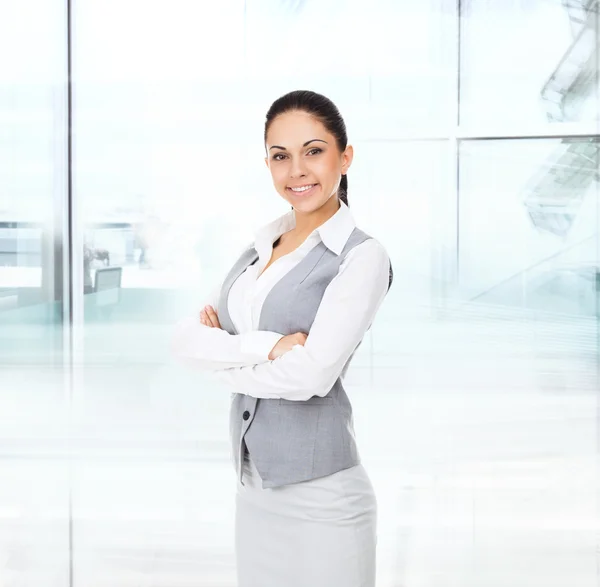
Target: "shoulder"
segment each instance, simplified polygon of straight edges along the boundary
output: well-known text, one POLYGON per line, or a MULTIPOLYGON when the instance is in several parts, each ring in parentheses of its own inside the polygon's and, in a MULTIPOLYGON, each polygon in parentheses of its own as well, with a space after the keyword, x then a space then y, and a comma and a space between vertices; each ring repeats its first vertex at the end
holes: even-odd
POLYGON ((382 291, 388 291, 392 285, 393 277, 393 270, 390 257, 385 247, 376 239, 363 233, 367 238, 353 247, 346 255, 340 266, 340 273, 345 273, 360 278, 361 283, 372 282, 378 290, 381 286, 382 291))
POLYGON ((229 272, 234 272, 241 265, 249 263, 257 254, 254 243, 250 243, 245 246, 232 255, 227 255, 225 261, 225 265, 229 267, 229 272))
POLYGON ((344 263, 356 259, 369 260, 378 263, 390 263, 390 256, 385 248, 377 239, 365 234, 366 239, 352 248, 347 254, 344 263))
POLYGON ((374 276, 379 275, 388 275, 391 267, 391 261, 386 249, 378 240, 372 237, 368 237, 359 244, 355 245, 345 256, 340 266, 340 272, 356 270, 366 275, 374 276))

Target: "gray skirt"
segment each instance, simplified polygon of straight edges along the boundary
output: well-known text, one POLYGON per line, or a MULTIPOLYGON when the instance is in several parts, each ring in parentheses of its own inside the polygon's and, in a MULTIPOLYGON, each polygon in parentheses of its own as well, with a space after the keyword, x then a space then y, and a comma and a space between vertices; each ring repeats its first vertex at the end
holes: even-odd
POLYGON ((363 466, 359 465, 322 478, 281 487, 262 489, 261 478, 247 453, 243 468, 243 485, 238 482, 236 497, 235 539, 238 587, 375 587, 377 502, 370 480, 363 466))

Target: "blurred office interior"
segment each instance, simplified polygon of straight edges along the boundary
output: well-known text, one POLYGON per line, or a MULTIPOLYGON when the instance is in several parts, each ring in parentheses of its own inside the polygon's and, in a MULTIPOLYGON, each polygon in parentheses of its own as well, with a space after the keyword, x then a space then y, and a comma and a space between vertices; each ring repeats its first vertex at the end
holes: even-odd
POLYGON ((600 406, 599 402, 600 216, 599 1, 595 0, 179 0, 164 3, 134 0, 0 0, 0 325, 0 587, 235 587, 233 516, 235 476, 229 460, 228 413, 230 391, 200 372, 182 369, 167 354, 172 324, 197 309, 259 227, 289 210, 273 188, 264 161, 263 122, 271 101, 292 89, 312 89, 331 97, 344 115, 356 156, 349 174, 349 205, 358 225, 385 245, 394 264, 395 282, 347 375, 360 451, 379 499, 378 587, 597 587, 600 581, 600 406))

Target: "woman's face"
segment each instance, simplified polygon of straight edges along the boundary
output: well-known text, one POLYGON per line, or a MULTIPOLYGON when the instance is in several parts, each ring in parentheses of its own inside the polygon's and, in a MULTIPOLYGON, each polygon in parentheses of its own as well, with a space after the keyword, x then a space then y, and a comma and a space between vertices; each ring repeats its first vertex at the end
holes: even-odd
POLYGON ((327 131, 323 124, 305 111, 292 111, 277 116, 269 128, 266 141, 267 156, 265 161, 271 173, 274 185, 278 193, 299 212, 308 213, 318 210, 328 202, 334 203, 330 199, 336 195, 342 175, 346 173, 352 161, 353 149, 349 144, 343 153, 339 150, 335 137, 327 131))

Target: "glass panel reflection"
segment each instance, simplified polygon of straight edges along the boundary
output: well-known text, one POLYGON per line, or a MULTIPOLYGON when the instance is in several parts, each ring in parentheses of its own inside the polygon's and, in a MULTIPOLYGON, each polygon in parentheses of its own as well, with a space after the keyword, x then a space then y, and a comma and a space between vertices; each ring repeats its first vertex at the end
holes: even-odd
POLYGON ((592 122, 599 119, 598 96, 599 5, 597 0, 571 0, 563 2, 551 2, 537 0, 489 3, 483 0, 472 0, 464 4, 461 21, 461 122, 470 126, 482 123, 499 123, 508 122, 525 125, 565 122, 592 122))
POLYGON ((597 138, 566 138, 531 140, 463 142, 461 146, 460 225, 460 284, 462 296, 482 302, 567 315, 597 317, 598 236, 599 214, 598 186, 599 142, 597 138))

